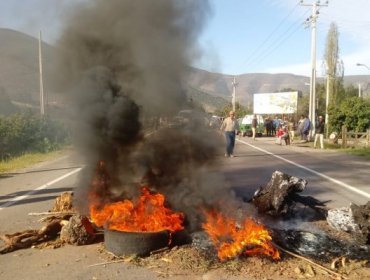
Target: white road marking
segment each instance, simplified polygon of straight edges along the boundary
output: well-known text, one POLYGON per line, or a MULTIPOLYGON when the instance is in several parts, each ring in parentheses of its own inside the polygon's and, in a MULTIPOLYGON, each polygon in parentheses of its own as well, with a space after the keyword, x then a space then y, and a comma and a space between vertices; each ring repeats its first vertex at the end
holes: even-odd
POLYGON ((19 201, 24 199, 36 193, 41 190, 46 188, 66 178, 80 171, 83 168, 78 168, 68 173, 49 182, 41 186, 40 186, 33 190, 21 196, 18 196, 14 198, 3 204, 0 204, 0 211, 3 209, 8 207, 14 204, 19 201))
POLYGON ((260 148, 241 140, 237 139, 236 138, 237 141, 249 146, 255 149, 265 153, 281 160, 308 171, 318 176, 328 180, 334 183, 351 191, 361 195, 367 198, 370 198, 370 194, 361 190, 357 189, 357 188, 338 180, 319 172, 287 159, 260 148))

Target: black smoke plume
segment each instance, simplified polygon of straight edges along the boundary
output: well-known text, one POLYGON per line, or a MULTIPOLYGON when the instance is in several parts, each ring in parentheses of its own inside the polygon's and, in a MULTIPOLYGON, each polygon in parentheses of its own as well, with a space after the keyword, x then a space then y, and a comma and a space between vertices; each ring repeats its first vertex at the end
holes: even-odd
POLYGON ((222 180, 215 179, 216 172, 210 172, 207 166, 213 166, 220 144, 219 139, 207 128, 203 113, 187 101, 184 78, 193 60, 199 56, 200 52, 196 44, 197 38, 210 12, 209 3, 204 0, 134 0, 93 0, 75 7, 66 19, 63 33, 57 44, 60 52, 57 68, 56 84, 63 95, 74 129, 75 145, 85 158, 87 166, 84 171, 77 192, 80 202, 86 201, 88 190, 82 186, 91 186, 90 182, 96 169, 103 168, 107 182, 99 192, 104 199, 113 200, 124 197, 134 198, 138 191, 138 185, 145 184, 157 191, 165 194, 173 208, 185 212, 192 227, 198 218, 196 213, 202 205, 212 204, 221 197, 225 197, 222 180), (191 110, 191 119, 173 126, 170 125, 177 113, 183 109, 191 110), (167 120, 167 125, 160 125, 154 132, 159 120, 167 120))

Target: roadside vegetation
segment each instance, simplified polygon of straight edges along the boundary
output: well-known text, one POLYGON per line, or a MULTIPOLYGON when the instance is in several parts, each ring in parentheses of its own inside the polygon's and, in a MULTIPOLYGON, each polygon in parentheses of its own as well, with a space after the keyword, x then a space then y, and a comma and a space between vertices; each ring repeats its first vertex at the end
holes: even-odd
POLYGON ((0 174, 9 173, 26 168, 33 165, 52 159, 62 155, 64 152, 64 150, 56 150, 58 151, 54 151, 47 153, 30 153, 19 156, 8 160, 4 160, 0 161, 0 174))
POLYGON ((56 152, 65 147, 69 141, 69 136, 68 131, 64 124, 47 116, 43 116, 30 112, 20 113, 5 116, 0 116, 0 172, 7 172, 11 170, 22 168, 54 156, 56 152))
POLYGON ((370 160, 370 147, 358 147, 342 148, 340 144, 326 143, 325 142, 325 147, 326 149, 335 150, 357 156, 360 156, 370 160))
POLYGON ((361 156, 366 158, 370 160, 370 148, 364 147, 362 148, 350 148, 344 149, 345 152, 350 154, 352 155, 361 156))
MULTIPOLYGON (((344 86, 344 67, 342 61, 339 56, 339 35, 338 28, 335 23, 332 23, 328 32, 323 60, 326 68, 326 79, 320 83, 316 83, 315 93, 316 95, 316 109, 315 107, 316 117, 325 115, 325 135, 329 136, 333 133, 337 135, 339 139, 343 138, 347 139, 347 133, 342 135, 342 131, 346 131, 352 135, 365 134, 370 128, 370 95, 362 93, 352 85, 344 86)), ((286 88, 282 89, 276 89, 275 92, 294 91, 298 91, 298 101, 296 113, 287 116, 293 119, 297 124, 299 115, 309 116, 309 98, 310 94, 306 92, 301 93, 297 90, 292 88, 286 88)), ((343 148, 339 145, 326 143, 326 148, 331 149, 336 149, 351 154, 370 158, 370 148, 364 147, 343 148)), ((253 112, 251 103, 247 108, 237 104, 236 109, 236 114, 237 118, 241 118, 247 114, 253 112)), ((231 103, 216 112, 220 116, 226 116, 228 111, 232 108, 231 103)), ((273 118, 277 116, 283 120, 284 115, 280 114, 272 114, 269 116, 263 116, 273 118)), ((314 125, 317 120, 310 120, 314 125)), ((309 143, 310 146, 314 144, 309 143)))

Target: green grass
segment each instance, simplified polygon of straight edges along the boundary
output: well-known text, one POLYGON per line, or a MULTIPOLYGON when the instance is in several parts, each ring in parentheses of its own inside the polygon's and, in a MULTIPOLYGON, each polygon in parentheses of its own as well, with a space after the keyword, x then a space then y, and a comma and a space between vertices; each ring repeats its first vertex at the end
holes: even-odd
POLYGON ((341 149, 341 145, 332 143, 325 142, 324 146, 326 149, 337 150, 341 149))
POLYGON ((341 148, 341 144, 325 143, 325 147, 328 149, 336 150, 347 153, 352 155, 364 157, 368 159, 370 159, 370 147, 357 147, 341 148))
MULTIPOLYGON (((324 145, 325 147, 325 149, 331 150, 335 150, 339 152, 342 152, 357 156, 359 156, 363 157, 367 159, 370 159, 370 147, 356 147, 358 148, 352 147, 346 148, 342 148, 340 144, 328 143, 330 142, 325 141, 324 145)), ((312 141, 304 144, 307 146, 313 148, 314 142, 312 141)), ((294 141, 299 141, 299 138, 294 138, 296 139, 298 139, 294 141)))
POLYGON ((349 154, 359 156, 366 157, 364 158, 370 159, 370 148, 363 147, 361 148, 351 148, 343 149, 343 151, 349 154))
POLYGON ((55 151, 48 153, 33 153, 25 154, 21 156, 4 161, 0 161, 0 174, 4 173, 8 173, 31 166, 38 163, 46 161, 51 159, 56 158, 66 152, 64 151, 66 150, 57 150, 59 151, 55 151))

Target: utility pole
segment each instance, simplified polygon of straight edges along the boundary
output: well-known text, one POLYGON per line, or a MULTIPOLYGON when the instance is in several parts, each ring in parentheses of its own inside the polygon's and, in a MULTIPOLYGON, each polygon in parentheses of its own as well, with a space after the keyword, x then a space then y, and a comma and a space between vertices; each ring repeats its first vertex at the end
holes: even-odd
POLYGON ((358 97, 361 98, 361 83, 359 83, 358 86, 358 97))
POLYGON ((236 81, 236 77, 234 76, 232 84, 233 89, 232 98, 232 109, 235 113, 236 107, 236 87, 238 84, 236 81))
POLYGON ((329 126, 329 116, 328 112, 329 100, 329 94, 330 78, 331 78, 329 73, 328 66, 327 69, 327 74, 326 97, 325 114, 326 132, 325 138, 328 139, 329 133, 328 124, 329 126))
POLYGON ((39 33, 39 69, 40 87, 40 111, 41 115, 44 115, 45 113, 45 106, 44 95, 43 80, 42 63, 42 54, 41 43, 42 45, 41 30, 39 33))
POLYGON ((311 137, 315 134, 316 113, 316 108, 315 104, 316 98, 316 24, 318 16, 318 8, 324 6, 328 6, 328 1, 324 4, 320 4, 320 1, 315 1, 311 4, 305 4, 303 0, 301 0, 300 5, 303 6, 312 6, 312 14, 306 21, 307 23, 311 22, 311 71, 310 84, 309 107, 309 118, 313 125, 313 128, 310 133, 311 137))

